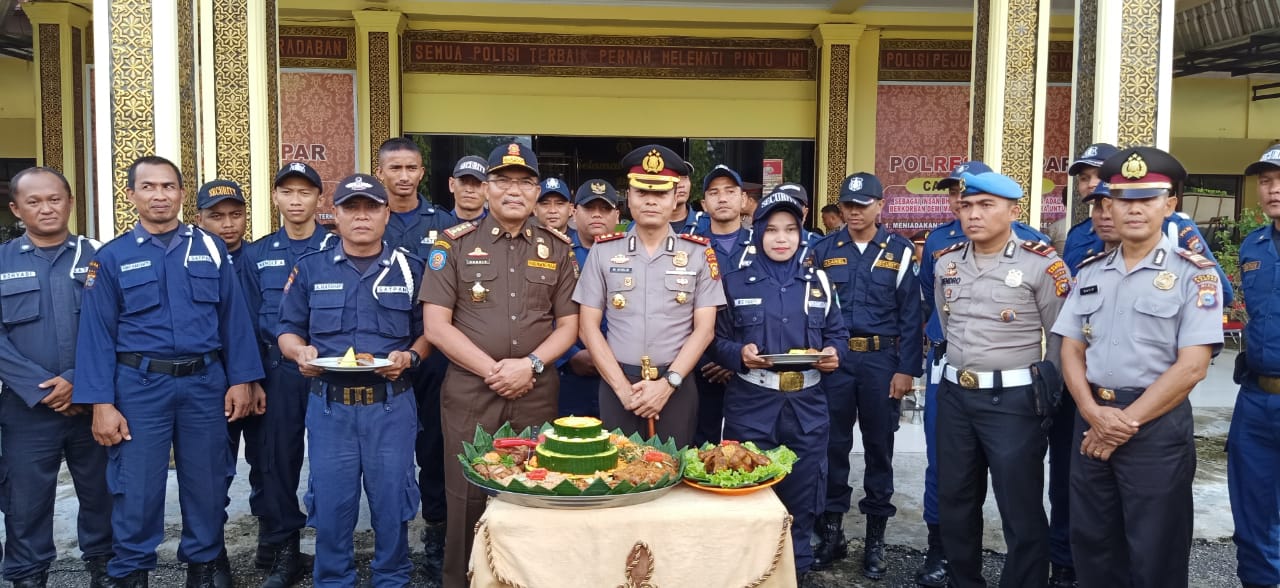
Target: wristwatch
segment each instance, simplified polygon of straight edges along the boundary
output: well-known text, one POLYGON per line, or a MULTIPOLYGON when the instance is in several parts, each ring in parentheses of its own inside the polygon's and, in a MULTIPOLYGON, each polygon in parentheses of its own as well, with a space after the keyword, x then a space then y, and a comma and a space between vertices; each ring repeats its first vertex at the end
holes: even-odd
POLYGON ((531 353, 528 357, 532 363, 532 370, 535 375, 542 374, 545 368, 544 362, 535 355, 531 353))
POLYGON ((407 351, 409 352, 411 358, 410 369, 417 369, 421 362, 421 357, 416 350, 411 349, 407 351))
POLYGON ((665 378, 668 383, 675 389, 679 389, 683 381, 683 377, 677 372, 673 371, 668 371, 665 378))

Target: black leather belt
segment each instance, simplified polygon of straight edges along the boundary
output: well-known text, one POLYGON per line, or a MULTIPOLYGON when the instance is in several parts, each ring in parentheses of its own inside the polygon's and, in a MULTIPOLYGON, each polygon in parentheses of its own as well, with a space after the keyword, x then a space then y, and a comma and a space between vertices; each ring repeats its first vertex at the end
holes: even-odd
POLYGON ((396 396, 410 389, 404 378, 393 382, 370 382, 364 385, 342 384, 336 384, 313 378, 310 389, 311 393, 324 398, 329 402, 347 405, 368 405, 385 402, 387 398, 396 396))
POLYGON ((857 352, 872 352, 897 346, 898 337, 894 336, 883 336, 873 335, 871 336, 850 337, 848 340, 848 346, 849 350, 857 352))
POLYGON ((198 356, 173 359, 165 359, 151 358, 138 353, 116 353, 117 363, 149 372, 179 377, 185 377, 201 373, 209 366, 220 360, 220 354, 217 350, 198 356))
POLYGON ((1091 388, 1096 398, 1103 401, 1127 404, 1134 402, 1145 390, 1145 388, 1130 387, 1124 388, 1107 388, 1091 384, 1091 388))

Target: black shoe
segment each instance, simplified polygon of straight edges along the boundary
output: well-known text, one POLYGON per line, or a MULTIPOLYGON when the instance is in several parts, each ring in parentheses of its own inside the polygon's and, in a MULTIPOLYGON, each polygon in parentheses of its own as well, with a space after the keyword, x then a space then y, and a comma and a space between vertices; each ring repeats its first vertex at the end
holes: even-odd
POLYGON ((424 545, 424 557, 427 577, 438 584, 442 583, 443 562, 446 537, 446 521, 435 522, 427 521, 421 534, 421 538, 424 545))
POLYGON ((220 578, 225 579, 226 586, 231 586, 232 572, 228 554, 225 548, 225 546, 214 561, 215 569, 215 583, 222 587, 220 578))
POLYGON ((272 544, 259 541, 257 546, 254 561, 254 568, 261 570, 269 570, 272 566, 275 559, 276 553, 280 548, 281 544, 272 544))
POLYGON ((885 546, 884 537, 887 521, 887 517, 871 515, 866 516, 866 535, 864 547, 863 566, 863 573, 868 579, 878 580, 884 577, 887 570, 884 553, 885 546))
POLYGON ((230 575, 223 572, 216 561, 188 564, 186 584, 186 588, 232 588, 233 584, 230 575))
POLYGON ((1051 571, 1048 588, 1077 588, 1078 585, 1074 568, 1069 566, 1063 566, 1051 563, 1051 571))
POLYGON ((95 556, 85 560, 85 570, 90 574, 90 588, 105 588, 108 575, 107 570, 107 566, 110 556, 95 556))
POLYGON ((288 588, 299 582, 304 574, 303 559, 300 553, 299 542, 299 536, 296 532, 280 546, 267 578, 266 578, 260 588, 288 588))
POLYGON ((12 580, 12 588, 45 588, 47 583, 47 571, 41 571, 22 578, 12 580))
POLYGON ((797 588, 822 588, 822 584, 818 582, 816 574, 810 571, 797 574, 797 588))
POLYGON ((928 546, 924 564, 916 572, 915 578, 917 585, 929 588, 945 588, 948 584, 949 580, 947 568, 947 560, 943 549, 938 525, 929 525, 928 546))
POLYGON ((148 588, 149 584, 149 570, 136 570, 126 576, 119 578, 109 576, 105 576, 103 580, 103 586, 106 588, 148 588))
POLYGON ((847 557, 847 540, 844 535, 842 526, 843 522, 843 513, 826 512, 822 516, 817 530, 821 534, 820 547, 814 551, 814 560, 811 569, 816 570, 824 570, 829 568, 837 561, 847 557))

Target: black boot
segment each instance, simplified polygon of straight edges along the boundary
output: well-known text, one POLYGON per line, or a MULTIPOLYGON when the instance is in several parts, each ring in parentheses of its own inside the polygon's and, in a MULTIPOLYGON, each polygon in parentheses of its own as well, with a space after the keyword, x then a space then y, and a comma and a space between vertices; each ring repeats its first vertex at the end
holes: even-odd
POLYGON ((949 582, 946 557, 942 546, 939 525, 928 525, 928 548, 924 564, 917 570, 915 579, 918 585, 930 588, 945 588, 949 582))
POLYGON ((107 588, 148 588, 149 584, 149 570, 136 570, 124 577, 118 578, 110 576, 105 576, 103 580, 103 586, 107 588))
POLYGON ((214 561, 215 571, 215 575, 214 579, 215 585, 221 588, 230 588, 232 585, 232 572, 228 554, 225 548, 225 546, 214 561))
POLYGON ((887 517, 871 515, 866 516, 866 532, 863 561, 863 573, 867 578, 877 580, 882 578, 888 569, 884 559, 884 550, 885 546, 884 537, 887 521, 887 517))
POLYGON ((443 563, 446 535, 446 521, 435 522, 427 521, 421 534, 424 547, 425 572, 428 579, 438 585, 443 584, 443 563))
POLYGON ((797 588, 821 588, 822 586, 817 579, 817 575, 811 571, 800 573, 797 576, 797 588))
POLYGON ((1077 584, 1076 575, 1073 567, 1051 563, 1051 572, 1048 586, 1051 588, 1077 588, 1077 584))
POLYGON ((275 559, 276 553, 282 545, 267 543, 259 541, 256 549, 254 561, 254 568, 261 570, 269 570, 272 566, 275 559))
POLYGON ((90 588, 106 588, 107 566, 110 556, 95 556, 85 560, 85 568, 90 576, 90 588))
POLYGON ((847 540, 844 535, 842 526, 844 513, 827 512, 822 515, 818 527, 818 532, 824 537, 820 549, 815 550, 813 563, 811 569, 818 570, 828 569, 837 561, 847 556, 847 540))
POLYGON ((299 547, 299 535, 295 533, 281 545, 276 554, 270 573, 260 588, 288 588, 299 582, 305 571, 299 547))
POLYGON ((222 573, 218 568, 217 560, 203 563, 189 563, 187 570, 186 588, 232 588, 231 577, 227 574, 222 573))
POLYGON ((41 571, 12 581, 12 588, 45 588, 47 583, 47 571, 41 571))

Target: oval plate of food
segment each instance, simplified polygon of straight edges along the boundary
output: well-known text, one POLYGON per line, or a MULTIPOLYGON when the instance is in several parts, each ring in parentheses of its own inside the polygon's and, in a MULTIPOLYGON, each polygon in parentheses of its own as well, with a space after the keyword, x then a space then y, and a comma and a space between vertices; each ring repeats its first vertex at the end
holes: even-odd
POLYGON ((718 445, 704 444, 700 449, 688 448, 683 451, 684 481, 694 488, 729 495, 746 494, 774 485, 791 472, 792 466, 798 458, 794 452, 785 446, 762 450, 750 441, 741 443, 727 440, 718 445))
POLYGON ((370 354, 364 353, 359 354, 355 353, 353 348, 349 348, 346 354, 341 357, 331 357, 317 358, 307 362, 313 366, 320 367, 328 371, 339 372, 366 372, 392 365, 388 359, 374 357, 370 354))
POLYGON ((783 474, 770 479, 762 483, 733 488, 728 488, 700 483, 686 478, 682 479, 684 483, 697 489, 719 494, 732 496, 748 494, 773 486, 782 481, 787 476, 783 474))

